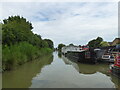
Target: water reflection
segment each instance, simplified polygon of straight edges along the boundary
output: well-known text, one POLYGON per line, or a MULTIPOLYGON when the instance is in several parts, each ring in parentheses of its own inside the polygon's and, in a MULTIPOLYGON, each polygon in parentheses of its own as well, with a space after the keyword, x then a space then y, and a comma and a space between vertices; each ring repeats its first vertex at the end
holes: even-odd
POLYGON ((3 80, 1 81, 3 81, 2 85, 3 83, 2 87, 5 88, 26 88, 30 86, 31 85, 31 81, 33 77, 35 77, 37 73, 40 73, 42 68, 47 65, 51 64, 52 60, 53 62, 53 57, 52 55, 48 55, 48 56, 41 58, 37 60, 34 60, 23 65, 16 69, 17 70, 10 71, 3 73, 3 80))
POLYGON ((82 64, 78 62, 74 61, 76 60, 71 60, 63 56, 62 57, 63 61, 67 64, 69 64, 73 66, 79 73, 86 74, 93 74, 97 72, 102 72, 100 73, 107 74, 108 76, 109 66, 108 64, 82 64))
POLYGON ((46 56, 37 60, 35 60, 31 62, 29 62, 21 66, 17 69, 13 71, 3 73, 3 87, 6 88, 110 88, 119 87, 120 89, 120 84, 117 78, 112 76, 108 71, 109 69, 109 65, 103 64, 94 65, 86 64, 81 64, 77 62, 74 62, 70 60, 63 56, 59 55, 59 53, 58 52, 54 52, 53 55, 46 56))
POLYGON ((60 52, 58 52, 58 57, 61 58, 62 57, 62 53, 60 52))
POLYGON ((99 65, 97 69, 96 69, 93 68, 97 68, 95 66, 82 64, 77 63, 73 62, 62 56, 62 58, 60 58, 58 57, 58 53, 56 52, 52 55, 54 55, 54 58, 52 64, 43 68, 42 71, 42 73, 40 73, 35 77, 32 79, 32 86, 31 84, 30 88, 116 88, 115 83, 112 82, 110 78, 110 77, 105 74, 104 75, 103 73, 105 72, 106 73, 106 70, 104 70, 107 67, 103 67, 103 70, 99 70, 102 66, 100 67, 99 65), (94 70, 89 70, 91 69, 95 69, 94 70), (102 71, 100 73, 99 71, 100 71, 102 71))
POLYGON ((82 64, 78 62, 74 61, 76 60, 71 60, 67 58, 62 55, 62 58, 65 63, 65 64, 70 65, 71 65, 81 74, 88 75, 97 74, 95 73, 99 72, 106 75, 107 76, 109 76, 111 81, 115 84, 115 87, 120 89, 120 79, 119 79, 111 74, 109 71, 109 64, 104 64, 106 63, 102 64, 93 64, 95 65, 91 64, 93 65, 89 64, 82 64))

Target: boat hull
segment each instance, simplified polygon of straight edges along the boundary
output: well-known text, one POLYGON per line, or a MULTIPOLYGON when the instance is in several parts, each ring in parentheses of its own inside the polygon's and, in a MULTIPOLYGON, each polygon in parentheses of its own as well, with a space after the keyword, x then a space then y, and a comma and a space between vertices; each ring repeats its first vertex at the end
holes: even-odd
POLYGON ((68 52, 67 52, 66 56, 70 59, 72 59, 82 63, 96 63, 96 61, 93 56, 92 58, 91 55, 86 55, 87 52, 86 51, 80 52, 74 52, 70 51, 68 52))
POLYGON ((113 75, 118 76, 116 77, 120 78, 120 67, 112 66, 111 65, 110 69, 113 75))

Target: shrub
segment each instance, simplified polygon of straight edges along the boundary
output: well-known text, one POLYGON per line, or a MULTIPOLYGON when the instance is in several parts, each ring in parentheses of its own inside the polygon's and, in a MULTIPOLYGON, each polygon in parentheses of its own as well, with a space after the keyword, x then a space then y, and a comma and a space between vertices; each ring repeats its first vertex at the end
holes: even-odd
POLYGON ((3 66, 3 70, 9 70, 13 69, 14 66, 20 65, 28 61, 30 61, 44 55, 52 52, 53 51, 49 48, 41 48, 41 49, 26 42, 21 42, 21 43, 9 46, 7 46, 7 45, 3 47, 2 54, 3 52, 2 56, 3 56, 2 60, 3 66))

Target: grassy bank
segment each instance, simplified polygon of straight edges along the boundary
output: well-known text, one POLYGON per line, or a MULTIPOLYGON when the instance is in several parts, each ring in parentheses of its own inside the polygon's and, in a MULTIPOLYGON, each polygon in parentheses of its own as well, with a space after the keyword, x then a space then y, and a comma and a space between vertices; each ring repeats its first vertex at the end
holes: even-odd
POLYGON ((21 43, 9 46, 3 46, 2 51, 2 68, 5 72, 5 70, 9 70, 13 69, 13 67, 24 64, 24 63, 35 59, 47 54, 51 53, 53 51, 49 48, 39 48, 35 46, 33 46, 33 45, 26 42, 21 42, 21 43))

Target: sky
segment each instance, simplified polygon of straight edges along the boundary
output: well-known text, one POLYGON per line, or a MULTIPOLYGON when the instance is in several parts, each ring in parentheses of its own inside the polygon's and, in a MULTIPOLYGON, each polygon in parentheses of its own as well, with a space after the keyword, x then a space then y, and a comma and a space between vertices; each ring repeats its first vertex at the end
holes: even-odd
POLYGON ((7 16, 15 15, 19 15, 25 17, 28 21, 32 22, 32 24, 34 28, 32 31, 37 34, 41 35, 43 39, 46 38, 51 39, 54 43, 54 44, 56 48, 58 44, 62 43, 67 45, 71 43, 75 44, 76 45, 86 45, 88 42, 89 41, 98 37, 99 36, 103 38, 106 41, 110 42, 114 40, 114 38, 118 37, 118 3, 116 2, 2 2, 1 4, 0 2, 0 6, 2 9, 0 7, 0 12, 1 12, 0 18, 3 20, 4 19, 9 17, 7 16))

